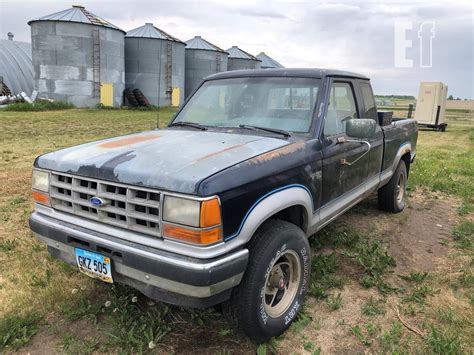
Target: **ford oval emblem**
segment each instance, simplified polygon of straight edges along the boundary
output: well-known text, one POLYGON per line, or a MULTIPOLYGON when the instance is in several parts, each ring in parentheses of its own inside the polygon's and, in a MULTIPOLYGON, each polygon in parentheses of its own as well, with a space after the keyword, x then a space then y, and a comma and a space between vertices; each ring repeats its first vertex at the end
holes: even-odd
POLYGON ((90 204, 97 207, 101 207, 106 205, 107 203, 107 202, 100 198, 96 196, 93 197, 89 199, 90 204))

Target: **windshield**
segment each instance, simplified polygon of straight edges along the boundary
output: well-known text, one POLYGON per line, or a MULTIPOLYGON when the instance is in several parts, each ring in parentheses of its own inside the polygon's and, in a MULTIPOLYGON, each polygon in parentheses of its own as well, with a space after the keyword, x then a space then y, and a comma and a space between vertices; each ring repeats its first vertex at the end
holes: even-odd
POLYGON ((238 127, 244 125, 275 129, 298 133, 307 133, 311 126, 313 111, 320 84, 320 79, 277 77, 253 77, 249 78, 236 78, 206 81, 184 107, 173 122, 193 122, 204 126, 225 127, 238 127))

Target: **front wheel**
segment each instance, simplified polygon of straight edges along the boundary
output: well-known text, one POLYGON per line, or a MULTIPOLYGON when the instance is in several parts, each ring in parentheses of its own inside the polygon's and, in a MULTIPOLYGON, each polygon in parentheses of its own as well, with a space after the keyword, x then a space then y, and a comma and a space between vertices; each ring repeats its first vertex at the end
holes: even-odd
POLYGON ((241 284, 234 290, 231 299, 225 307, 234 322, 253 340, 259 343, 266 341, 273 337, 281 334, 291 325, 303 303, 305 292, 308 286, 311 268, 310 263, 310 249, 308 241, 302 230, 295 225, 281 220, 272 220, 267 222, 256 232, 249 247, 250 252, 249 263, 241 284))
POLYGON ((406 202, 407 173, 407 169, 405 161, 401 159, 394 174, 388 183, 384 186, 378 190, 378 199, 379 209, 390 212, 397 213, 401 212, 405 208, 406 202))

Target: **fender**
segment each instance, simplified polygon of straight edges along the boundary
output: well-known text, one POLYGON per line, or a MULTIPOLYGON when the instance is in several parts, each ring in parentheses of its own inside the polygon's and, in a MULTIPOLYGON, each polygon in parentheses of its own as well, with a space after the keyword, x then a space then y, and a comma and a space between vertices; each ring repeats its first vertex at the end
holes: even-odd
POLYGON ((231 250, 241 245, 245 244, 251 239, 255 232, 261 224, 273 215, 289 207, 300 205, 304 208, 306 221, 309 227, 313 222, 314 218, 313 209, 313 202, 309 189, 303 185, 297 184, 291 184, 271 191, 259 198, 246 213, 237 232, 225 239, 226 249, 231 250))
POLYGON ((391 168, 388 168, 382 172, 381 171, 380 178, 380 183, 379 185, 380 187, 386 184, 390 179, 395 172, 400 161, 403 155, 407 154, 405 153, 410 153, 410 158, 411 162, 413 160, 415 156, 415 152, 412 151, 412 149, 411 144, 407 142, 401 146, 400 147, 395 157, 391 168))

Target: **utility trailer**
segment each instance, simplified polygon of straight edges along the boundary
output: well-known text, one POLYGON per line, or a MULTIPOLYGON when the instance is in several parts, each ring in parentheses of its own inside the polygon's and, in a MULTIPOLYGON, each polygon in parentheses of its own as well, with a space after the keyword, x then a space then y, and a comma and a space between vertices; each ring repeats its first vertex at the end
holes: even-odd
POLYGON ((445 123, 445 113, 447 94, 448 86, 441 82, 421 82, 415 110, 415 119, 420 127, 424 127, 431 128, 436 130, 445 131, 447 127, 447 123, 445 123))

